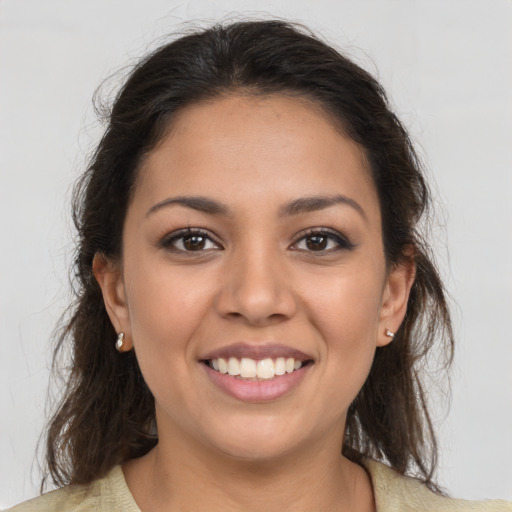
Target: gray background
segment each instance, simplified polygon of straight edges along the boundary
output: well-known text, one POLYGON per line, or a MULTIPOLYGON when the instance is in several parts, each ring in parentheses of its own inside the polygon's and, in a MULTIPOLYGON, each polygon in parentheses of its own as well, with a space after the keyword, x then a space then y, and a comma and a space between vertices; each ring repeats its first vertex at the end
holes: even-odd
POLYGON ((453 392, 449 414, 444 381, 431 392, 442 449, 439 480, 454 495, 473 499, 491 497, 512 499, 512 190, 512 2, 508 0, 453 1, 413 0, 218 1, 0 0, 0 412, 0 508, 37 494, 38 468, 33 458, 44 419, 51 332, 69 297, 68 269, 72 260, 72 233, 69 217, 70 188, 101 132, 92 112, 91 97, 96 87, 114 69, 130 63, 154 44, 154 40, 191 20, 212 21, 235 16, 279 16, 306 23, 379 77, 393 99, 398 114, 410 129, 429 168, 441 207, 434 239, 445 280, 454 302, 455 330, 458 344, 452 380, 453 392))

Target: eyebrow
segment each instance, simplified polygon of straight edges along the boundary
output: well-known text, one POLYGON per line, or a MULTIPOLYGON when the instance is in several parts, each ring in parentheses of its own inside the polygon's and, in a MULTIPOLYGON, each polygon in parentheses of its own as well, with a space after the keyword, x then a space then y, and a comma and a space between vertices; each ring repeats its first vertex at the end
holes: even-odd
POLYGON ((180 196, 172 198, 168 198, 152 206, 147 212, 146 217, 159 210, 172 205, 181 205, 202 212, 215 215, 222 215, 226 216, 230 214, 228 207, 214 200, 200 196, 180 196))
MULTIPOLYGON (((354 200, 344 195, 322 196, 312 196, 300 198, 289 202, 279 209, 279 217, 291 216, 325 209, 338 204, 348 205, 358 212, 365 220, 368 220, 364 209, 354 200)), ((154 205, 146 212, 146 217, 159 210, 174 205, 178 205, 186 207, 209 214, 216 215, 231 216, 231 210, 225 205, 219 202, 209 198, 201 196, 179 196, 165 199, 154 205)))
POLYGON ((280 216, 288 216, 315 211, 322 210, 335 205, 340 204, 349 206, 356 210, 366 221, 368 220, 367 216, 363 208, 355 200, 343 195, 334 195, 332 196, 311 196, 297 199, 283 206, 280 210, 280 216))

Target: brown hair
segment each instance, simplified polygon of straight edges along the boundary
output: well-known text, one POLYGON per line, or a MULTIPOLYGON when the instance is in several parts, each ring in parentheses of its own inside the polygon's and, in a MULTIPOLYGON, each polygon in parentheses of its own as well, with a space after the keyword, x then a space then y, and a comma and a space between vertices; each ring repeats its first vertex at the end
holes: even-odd
POLYGON ((92 260, 97 252, 113 259, 120 257, 123 223, 141 159, 156 145, 175 115, 183 106, 225 93, 240 92, 261 94, 290 93, 317 102, 342 128, 344 132, 364 148, 379 197, 385 254, 389 266, 398 265, 413 257, 417 275, 411 291, 405 319, 391 344, 377 349, 369 377, 348 411, 343 454, 357 462, 366 456, 385 461, 399 472, 415 474, 434 489, 433 474, 436 465, 437 445, 419 372, 434 342, 438 342, 448 364, 452 358, 453 340, 449 313, 442 284, 428 248, 417 227, 430 202, 429 192, 408 134, 389 107, 383 88, 370 74, 304 29, 281 21, 257 21, 218 25, 180 38, 155 50, 134 67, 107 115, 108 125, 86 171, 76 186, 74 198, 74 220, 79 235, 75 263, 76 297, 69 322, 63 327, 54 358, 67 346, 72 359, 62 400, 49 425, 47 437, 47 467, 55 484, 86 483, 104 475, 113 466, 148 452, 156 444, 154 400, 141 375, 134 352, 118 355, 114 346, 116 334, 106 312, 101 292, 92 272, 92 260))

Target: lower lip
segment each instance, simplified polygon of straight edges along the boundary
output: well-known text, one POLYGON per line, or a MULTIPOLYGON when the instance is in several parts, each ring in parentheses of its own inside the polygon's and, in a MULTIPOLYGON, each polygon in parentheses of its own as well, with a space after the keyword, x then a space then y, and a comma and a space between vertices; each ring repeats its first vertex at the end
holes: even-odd
POLYGON ((205 364, 201 362, 208 376, 216 386, 229 395, 239 400, 247 402, 256 403, 267 402, 275 400, 287 394, 299 385, 309 369, 313 365, 309 364, 302 367, 298 370, 266 380, 247 380, 221 373, 211 368, 205 364))

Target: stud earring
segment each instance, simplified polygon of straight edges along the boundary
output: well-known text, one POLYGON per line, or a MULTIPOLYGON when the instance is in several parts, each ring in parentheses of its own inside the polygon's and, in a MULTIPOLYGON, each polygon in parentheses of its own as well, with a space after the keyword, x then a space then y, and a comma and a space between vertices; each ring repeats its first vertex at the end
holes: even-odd
POLYGON ((389 338, 394 339, 395 335, 395 333, 389 330, 386 330, 386 336, 391 337, 389 338))
POLYGON ((116 348, 118 352, 122 352, 123 351, 124 341, 124 332, 120 332, 118 335, 115 345, 116 348))

